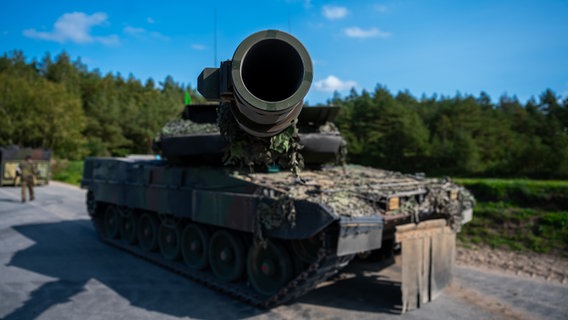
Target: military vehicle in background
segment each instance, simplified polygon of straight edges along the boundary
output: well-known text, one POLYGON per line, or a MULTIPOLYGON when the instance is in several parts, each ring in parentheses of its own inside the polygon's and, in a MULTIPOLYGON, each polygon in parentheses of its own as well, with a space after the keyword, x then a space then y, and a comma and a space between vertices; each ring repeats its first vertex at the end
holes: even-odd
POLYGON ((17 170, 19 163, 24 161, 27 156, 30 156, 33 161, 36 168, 36 174, 35 185, 45 185, 49 183, 50 175, 50 160, 51 154, 50 150, 38 148, 21 148, 17 146, 11 146, 9 147, 0 147, 0 186, 14 186, 20 184, 20 179, 17 174, 17 170))
POLYGON ((311 84, 313 71, 311 60, 304 46, 295 38, 284 32, 268 30, 251 35, 240 44, 231 60, 222 62, 220 68, 206 68, 199 77, 198 89, 203 96, 218 103, 187 106, 179 118, 168 123, 156 139, 156 147, 161 157, 137 156, 121 158, 89 158, 85 160, 82 188, 87 189, 87 209, 102 240, 232 296, 261 307, 272 307, 299 297, 338 272, 358 255, 386 256, 401 247, 403 311, 413 309, 434 298, 450 282, 454 263, 455 233, 471 218, 474 201, 468 191, 446 179, 433 179, 359 166, 340 164, 345 156, 345 142, 332 122, 339 107, 301 107, 311 84))

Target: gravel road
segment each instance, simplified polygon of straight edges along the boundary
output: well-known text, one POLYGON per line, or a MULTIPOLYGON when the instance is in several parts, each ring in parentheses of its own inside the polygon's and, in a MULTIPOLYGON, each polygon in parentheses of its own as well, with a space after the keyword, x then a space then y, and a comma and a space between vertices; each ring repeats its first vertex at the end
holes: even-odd
POLYGON ((99 242, 86 213, 84 202, 85 190, 53 181, 49 186, 36 188, 37 201, 20 203, 18 188, 0 188, 0 319, 212 319, 243 318, 266 319, 534 319, 568 319, 568 284, 510 275, 470 266, 457 266, 454 282, 438 299, 418 310, 400 315, 398 309, 400 302, 399 286, 395 280, 399 270, 395 265, 382 270, 380 264, 358 263, 351 265, 335 279, 291 303, 269 310, 261 310, 235 300, 154 265, 99 242))

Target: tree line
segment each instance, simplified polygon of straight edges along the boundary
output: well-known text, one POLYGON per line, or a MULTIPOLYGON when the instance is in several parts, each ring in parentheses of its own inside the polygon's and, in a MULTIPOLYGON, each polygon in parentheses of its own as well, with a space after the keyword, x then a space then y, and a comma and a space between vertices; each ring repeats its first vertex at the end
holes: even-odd
POLYGON ((47 53, 40 62, 33 60, 29 63, 21 51, 13 51, 0 57, 0 146, 15 145, 30 147, 40 147, 52 149, 57 157, 71 159, 81 159, 87 156, 121 156, 134 153, 138 154, 151 152, 151 143, 153 138, 163 125, 182 111, 185 91, 189 93, 197 102, 201 99, 194 89, 175 82, 171 76, 166 77, 163 82, 155 83, 152 78, 143 83, 132 75, 125 78, 118 74, 103 74, 97 69, 91 71, 78 59, 73 62, 65 51, 54 58, 47 53))
MULTIPOLYGON (((531 99, 523 104, 517 98, 504 95, 494 104, 485 92, 478 96, 457 94, 453 97, 437 96, 416 98, 406 90, 393 95, 386 87, 378 85, 374 92, 352 90, 345 98, 336 94, 327 102, 342 107, 336 122, 348 143, 350 162, 406 172, 424 172, 431 175, 550 178, 568 178, 568 97, 563 100, 548 88, 536 99, 531 99)), ((21 50, 0 56, 0 144, 50 148, 58 158, 81 159, 86 156, 122 156, 127 154, 151 152, 152 139, 162 126, 182 111, 185 92, 189 92, 194 102, 203 102, 202 98, 190 87, 176 82, 169 76, 159 83, 150 78, 143 83, 132 75, 125 78, 118 74, 102 74, 98 69, 90 70, 78 59, 73 62, 65 51, 53 58, 47 53, 40 61, 32 60, 28 62, 21 50)))
POLYGON ((533 97, 523 105, 517 98, 503 95, 495 105, 486 93, 481 93, 479 97, 457 94, 453 97, 423 97, 416 99, 406 90, 393 95, 386 87, 378 85, 374 92, 363 91, 359 93, 353 89, 345 99, 336 95, 330 102, 342 108, 336 123, 347 140, 351 162, 407 172, 424 172, 431 175, 510 177, 521 177, 551 179, 568 179, 568 98, 562 100, 550 89, 545 90, 536 101, 533 97))

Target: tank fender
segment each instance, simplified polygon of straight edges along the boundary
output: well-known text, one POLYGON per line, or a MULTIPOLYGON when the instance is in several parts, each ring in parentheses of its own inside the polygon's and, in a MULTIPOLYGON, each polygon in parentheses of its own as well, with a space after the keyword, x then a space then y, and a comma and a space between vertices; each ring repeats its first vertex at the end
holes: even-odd
POLYGON ((256 206, 257 200, 254 195, 225 192, 201 190, 194 190, 192 193, 192 200, 191 219, 195 221, 222 227, 248 232, 252 232, 253 228, 253 216, 256 206))
POLYGON ((337 255, 340 256, 378 249, 382 246, 382 238, 384 226, 382 216, 378 215, 377 216, 359 217, 341 217, 339 222, 340 226, 340 230, 337 248, 337 255))
MULTIPOLYGON (((261 203, 265 207, 273 207, 277 204, 277 200, 259 195, 224 192, 201 190, 193 190, 192 195, 192 202, 191 216, 192 220, 221 227, 225 227, 246 232, 254 232, 255 219, 262 217, 257 217, 261 203)), ((319 204, 301 200, 294 201, 295 213, 293 220, 283 219, 280 224, 268 229, 263 223, 263 231, 265 235, 283 239, 302 239, 311 237, 340 218, 319 204)))
POLYGON ((339 220, 339 216, 320 204, 311 202, 304 200, 296 200, 294 204, 296 212, 295 221, 295 225, 292 226, 288 223, 282 227, 267 231, 268 235, 283 239, 306 239, 314 236, 329 226, 335 221, 339 220))

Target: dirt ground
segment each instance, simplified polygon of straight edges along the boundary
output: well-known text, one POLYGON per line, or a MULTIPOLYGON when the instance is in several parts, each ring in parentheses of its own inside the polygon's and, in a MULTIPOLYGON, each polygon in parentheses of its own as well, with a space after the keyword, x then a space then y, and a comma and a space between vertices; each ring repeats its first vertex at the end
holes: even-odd
POLYGON ((536 278, 548 281, 564 284, 568 284, 568 258, 551 255, 532 253, 521 253, 513 251, 500 249, 493 249, 483 246, 477 246, 468 248, 458 245, 457 252, 457 265, 466 266, 495 271, 498 271, 523 277, 536 278))

